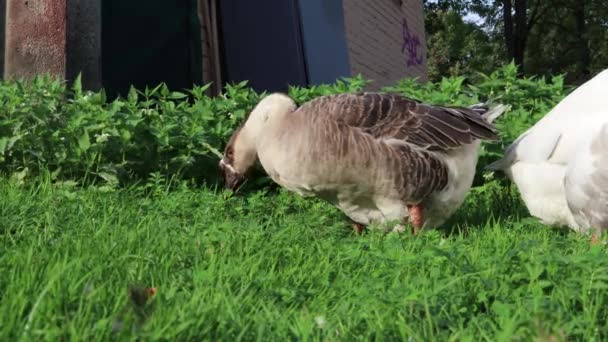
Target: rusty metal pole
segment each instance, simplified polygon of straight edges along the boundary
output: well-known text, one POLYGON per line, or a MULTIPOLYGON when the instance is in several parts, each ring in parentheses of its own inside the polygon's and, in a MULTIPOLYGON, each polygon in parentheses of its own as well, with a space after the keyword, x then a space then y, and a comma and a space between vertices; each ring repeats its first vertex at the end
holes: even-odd
POLYGON ((49 74, 63 78, 66 74, 66 31, 67 13, 66 0, 6 0, 5 62, 5 78, 31 78, 38 74, 49 74))

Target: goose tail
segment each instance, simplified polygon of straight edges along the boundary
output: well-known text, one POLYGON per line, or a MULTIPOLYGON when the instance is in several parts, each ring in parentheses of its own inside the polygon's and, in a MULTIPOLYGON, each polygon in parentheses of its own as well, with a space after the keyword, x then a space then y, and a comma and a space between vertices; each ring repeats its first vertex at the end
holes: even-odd
POLYGON ((489 164, 484 167, 484 170, 489 171, 502 171, 508 168, 512 163, 512 161, 508 158, 503 157, 503 158, 489 164))
POLYGON ((486 112, 481 116, 489 123, 491 123, 500 116, 511 108, 507 105, 499 104, 486 112))
POLYGON ((489 104, 485 103, 481 103, 472 106, 469 108, 481 114, 482 118, 489 123, 493 123, 497 118, 510 109, 510 106, 508 105, 499 104, 489 109, 489 104))

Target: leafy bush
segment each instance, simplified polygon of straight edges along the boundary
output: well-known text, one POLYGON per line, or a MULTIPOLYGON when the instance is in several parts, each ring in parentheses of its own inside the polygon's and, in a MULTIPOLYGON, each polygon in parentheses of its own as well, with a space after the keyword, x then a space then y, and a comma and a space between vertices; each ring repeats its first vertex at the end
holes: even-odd
MULTIPOLYGON (((150 176, 212 182, 216 180, 218 158, 221 150, 232 132, 262 96, 246 86, 246 82, 227 86, 221 96, 210 98, 204 94, 208 86, 197 86, 185 92, 171 91, 164 85, 142 91, 131 89, 127 97, 109 101, 103 92, 83 91, 78 78, 69 89, 64 83, 48 77, 38 77, 29 82, 7 81, 0 83, 0 171, 18 180, 49 170, 54 180, 73 179, 85 183, 102 181, 112 186, 145 179, 150 176)), ((500 119, 498 125, 507 143, 540 118, 566 94, 562 76, 555 77, 549 82, 533 78, 517 79, 515 66, 510 64, 489 75, 481 75, 482 81, 475 84, 466 84, 465 77, 450 77, 436 83, 419 83, 412 79, 406 79, 393 86, 382 89, 437 104, 466 105, 490 100, 511 105, 513 109, 500 119)), ((368 83, 360 77, 341 79, 334 84, 307 87, 291 87, 288 92, 299 104, 317 96, 362 90, 368 83)), ((482 152, 480 167, 501 154, 503 145, 497 144, 482 152)))
POLYGON ((44 77, 39 77, 30 82, 3 82, 0 87, 0 102, 3 108, 0 119, 0 170, 19 178, 48 169, 55 178, 68 178, 86 181, 102 179, 111 184, 144 178, 155 171, 169 177, 200 178, 210 174, 210 165, 217 166, 216 148, 228 139, 233 129, 246 116, 246 111, 258 101, 259 95, 245 87, 245 83, 226 87, 224 95, 212 99, 203 94, 207 86, 195 87, 186 93, 169 91, 165 85, 142 91, 131 89, 126 99, 118 99, 108 102, 103 92, 83 92, 78 79, 69 90, 59 81, 44 77))

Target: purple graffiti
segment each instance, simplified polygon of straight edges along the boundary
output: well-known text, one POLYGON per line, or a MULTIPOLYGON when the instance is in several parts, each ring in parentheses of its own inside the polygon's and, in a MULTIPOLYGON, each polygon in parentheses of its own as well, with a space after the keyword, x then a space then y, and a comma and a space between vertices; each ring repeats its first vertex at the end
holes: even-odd
POLYGON ((414 65, 418 65, 422 64, 423 60, 422 52, 419 54, 418 48, 421 44, 418 34, 410 33, 406 17, 405 19, 404 17, 402 27, 402 33, 403 43, 401 51, 405 53, 406 59, 407 67, 414 65))

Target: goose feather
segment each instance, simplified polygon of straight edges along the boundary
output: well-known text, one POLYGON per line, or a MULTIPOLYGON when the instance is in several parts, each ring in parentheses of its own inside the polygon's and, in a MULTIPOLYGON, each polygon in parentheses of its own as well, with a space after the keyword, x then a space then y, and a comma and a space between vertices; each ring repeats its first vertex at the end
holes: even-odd
POLYGON ((506 109, 502 105, 492 109, 477 107, 471 108, 432 106, 394 94, 365 92, 354 94, 342 94, 319 97, 296 108, 291 99, 281 94, 272 94, 263 99, 250 116, 243 130, 255 130, 247 127, 257 127, 257 133, 246 132, 246 136, 255 136, 256 152, 262 166, 274 181, 284 187, 305 196, 318 196, 336 205, 353 221, 364 225, 389 221, 403 221, 408 215, 407 206, 422 204, 425 209, 425 227, 438 226, 459 207, 471 186, 476 166, 480 140, 497 140, 497 133, 491 121, 506 109), (273 103, 286 102, 282 107, 291 110, 280 112, 272 111, 273 103), (265 117, 256 124, 248 124, 260 116, 265 117))
POLYGON ((608 101, 605 96, 608 92, 608 70, 605 70, 573 91, 532 127, 525 132, 506 149, 503 158, 488 166, 489 169, 503 171, 517 186, 530 213, 548 225, 567 227, 582 233, 592 232, 599 233, 608 227, 608 151, 608 101))

